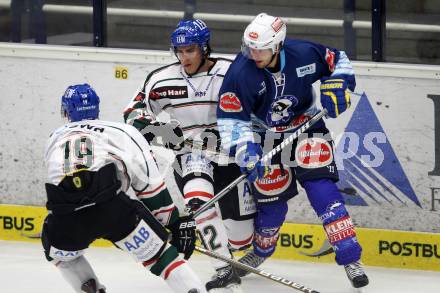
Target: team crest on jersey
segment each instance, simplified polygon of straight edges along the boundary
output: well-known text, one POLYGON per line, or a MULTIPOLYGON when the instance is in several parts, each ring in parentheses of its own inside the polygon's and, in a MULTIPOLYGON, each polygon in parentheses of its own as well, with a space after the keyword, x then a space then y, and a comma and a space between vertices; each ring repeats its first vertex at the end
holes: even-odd
POLYGON ((220 98, 219 105, 220 109, 224 111, 225 112, 241 112, 242 110, 242 106, 240 101, 234 92, 227 92, 223 94, 222 94, 220 98))
POLYGON ((264 195, 269 196, 275 196, 280 194, 286 190, 290 185, 292 181, 292 176, 290 168, 285 168, 283 171, 279 165, 271 165, 270 168, 270 173, 263 177, 257 180, 254 185, 258 192, 264 195))
POLYGON ((300 167, 309 169, 314 168, 318 168, 326 166, 330 164, 333 160, 333 155, 332 148, 329 142, 322 138, 309 138, 298 142, 295 152, 295 158, 297 163, 300 167))
POLYGON ((299 103, 297 98, 292 95, 288 95, 280 97, 273 102, 269 111, 266 118, 267 122, 271 127, 275 126, 279 126, 286 123, 292 118, 294 114, 293 109, 299 103))

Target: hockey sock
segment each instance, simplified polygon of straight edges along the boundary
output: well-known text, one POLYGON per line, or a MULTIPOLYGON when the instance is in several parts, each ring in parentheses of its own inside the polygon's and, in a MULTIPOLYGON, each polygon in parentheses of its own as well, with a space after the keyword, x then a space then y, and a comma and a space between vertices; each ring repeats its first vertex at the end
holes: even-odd
MULTIPOLYGON (((204 212, 195 219, 198 233, 203 244, 206 248, 227 257, 231 257, 228 246, 229 241, 226 228, 224 224, 218 209, 214 206, 204 212)), ((197 178, 187 182, 183 188, 183 192, 186 204, 191 206, 195 210, 196 210, 213 196, 214 190, 212 183, 203 178, 197 178), (199 206, 191 205, 191 202, 197 202, 199 206)), ((212 258, 211 262, 215 269, 226 267, 229 264, 212 258)))
MULTIPOLYGON (((203 213, 198 217, 196 219, 196 223, 199 235, 203 244, 206 248, 229 258, 232 257, 228 247, 229 242, 226 229, 224 224, 218 213, 216 208, 211 208, 203 213)), ((212 257, 211 262, 214 268, 217 269, 222 268, 228 266, 228 264, 222 261, 217 260, 212 257)))
POLYGON ((359 260, 361 256, 362 249, 357 240, 353 222, 348 212, 345 207, 343 198, 334 182, 329 179, 320 179, 303 182, 303 184, 311 204, 322 222, 330 244, 334 247, 336 256, 336 262, 340 265, 346 265, 359 260))
POLYGON ((76 292, 82 292, 81 287, 85 282, 91 279, 95 279, 98 288, 105 288, 99 283, 98 279, 89 263, 84 256, 79 256, 79 257, 69 261, 61 261, 55 264, 60 271, 63 277, 72 287, 76 292))
POLYGON ((207 293, 199 278, 191 268, 185 261, 175 262, 175 266, 171 265, 167 273, 163 276, 167 284, 175 293, 179 293, 188 292, 192 289, 197 289, 201 293, 207 293))

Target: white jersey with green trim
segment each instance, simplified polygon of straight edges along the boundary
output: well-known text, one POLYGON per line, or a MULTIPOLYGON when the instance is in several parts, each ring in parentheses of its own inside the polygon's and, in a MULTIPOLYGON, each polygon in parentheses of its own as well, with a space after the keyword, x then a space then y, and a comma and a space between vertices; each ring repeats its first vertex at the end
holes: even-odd
POLYGON ((151 117, 155 120, 166 122, 172 119, 178 120, 186 138, 193 137, 207 129, 217 129, 216 111, 218 100, 218 94, 225 74, 231 64, 231 60, 220 58, 209 58, 216 63, 206 72, 201 72, 190 76, 186 74, 179 62, 174 63, 157 69, 150 73, 135 96, 124 111, 126 123, 136 126, 136 120, 151 117))
POLYGON ((81 169, 96 171, 110 163, 114 163, 117 167, 117 175, 122 184, 122 191, 126 192, 130 186, 139 194, 148 191, 152 191, 156 194, 165 188, 162 176, 160 175, 149 145, 137 129, 127 124, 97 120, 86 120, 67 124, 55 130, 51 135, 46 147, 45 160, 48 170, 48 182, 57 186, 65 176, 81 169))

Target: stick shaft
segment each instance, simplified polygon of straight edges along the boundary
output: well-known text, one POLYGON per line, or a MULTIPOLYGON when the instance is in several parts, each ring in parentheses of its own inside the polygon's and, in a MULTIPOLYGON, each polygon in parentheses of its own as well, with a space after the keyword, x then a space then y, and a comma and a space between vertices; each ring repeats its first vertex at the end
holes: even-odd
MULTIPOLYGON (((327 110, 325 108, 310 119, 310 120, 306 122, 298 129, 284 140, 277 146, 261 158, 261 162, 265 163, 269 162, 272 158, 274 156, 291 143, 318 121, 322 118, 327 114, 327 110)), ((195 212, 193 216, 195 218, 205 211, 210 208, 212 204, 213 204, 219 200, 237 185, 247 177, 247 174, 242 174, 202 206, 195 212)))
POLYGON ((313 289, 309 288, 297 283, 279 276, 275 275, 271 273, 261 269, 257 269, 247 265, 221 255, 209 250, 196 246, 195 249, 201 253, 228 263, 235 267, 248 271, 270 280, 286 286, 292 289, 307 293, 320 293, 313 289))

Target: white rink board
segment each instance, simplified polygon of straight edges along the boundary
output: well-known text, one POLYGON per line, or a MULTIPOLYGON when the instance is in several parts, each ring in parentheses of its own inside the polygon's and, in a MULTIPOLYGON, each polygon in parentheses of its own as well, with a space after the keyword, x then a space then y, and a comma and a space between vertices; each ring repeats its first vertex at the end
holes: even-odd
MULTIPOLYGON (((43 161, 43 153, 46 140, 51 131, 63 123, 59 111, 59 101, 66 87, 71 84, 87 82, 95 88, 102 101, 101 118, 105 120, 122 121, 122 110, 150 71, 164 64, 175 61, 168 52, 131 50, 118 50, 53 46, 43 46, 0 44, 0 86, 1 90, 0 107, 2 113, 0 121, 0 203, 31 205, 45 205, 44 181, 46 176, 43 161), (129 79, 123 80, 114 78, 114 66, 124 66, 128 68, 129 79)), ((434 195, 437 200, 432 201, 432 188, 440 187, 440 177, 427 175, 434 169, 435 148, 434 105, 427 95, 440 95, 440 66, 397 65, 357 62, 354 67, 357 73, 357 94, 364 92, 368 98, 352 95, 353 107, 336 120, 329 121, 328 125, 337 139, 345 129, 351 129, 359 124, 349 120, 360 117, 366 133, 374 123, 365 107, 370 105, 385 138, 385 144, 374 143, 380 149, 385 145, 388 151, 382 149, 386 163, 391 165, 384 173, 377 171, 365 173, 361 166, 359 173, 366 175, 367 180, 359 179, 351 185, 366 205, 348 205, 356 223, 363 227, 434 232, 440 232, 440 190, 434 195), (404 178, 403 184, 390 181, 390 177, 404 178), (360 190, 363 185, 372 198, 360 190), (391 169, 396 164, 402 168, 391 169)), ((319 223, 303 193, 290 201, 289 221, 300 223, 319 223)), ((170 152, 159 149, 157 156, 163 167, 169 165, 166 161, 172 158, 170 152)), ((372 154, 361 150, 358 157, 372 154)), ((359 168, 359 164, 353 164, 354 168, 359 168)))

